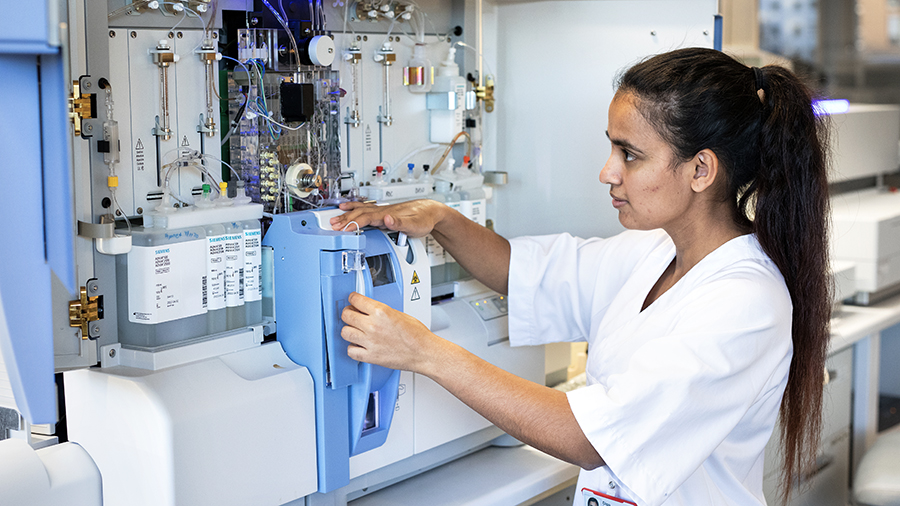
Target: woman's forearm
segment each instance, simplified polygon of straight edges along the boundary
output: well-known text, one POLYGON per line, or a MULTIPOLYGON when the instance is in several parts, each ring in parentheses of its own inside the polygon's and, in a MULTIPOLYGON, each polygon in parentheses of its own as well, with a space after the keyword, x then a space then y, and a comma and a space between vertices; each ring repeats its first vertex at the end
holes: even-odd
POLYGON ((428 355, 436 360, 423 364, 420 372, 435 381, 474 410, 506 432, 519 440, 560 459, 586 469, 592 469, 604 465, 604 461, 586 438, 574 416, 565 393, 535 383, 516 376, 491 364, 450 342, 441 340, 433 343, 442 349, 428 355))
POLYGON ((508 280, 510 260, 510 245, 507 239, 472 221, 453 209, 445 207, 444 212, 432 231, 433 236, 454 258, 463 268, 478 280, 496 292, 506 294, 508 290, 508 280))

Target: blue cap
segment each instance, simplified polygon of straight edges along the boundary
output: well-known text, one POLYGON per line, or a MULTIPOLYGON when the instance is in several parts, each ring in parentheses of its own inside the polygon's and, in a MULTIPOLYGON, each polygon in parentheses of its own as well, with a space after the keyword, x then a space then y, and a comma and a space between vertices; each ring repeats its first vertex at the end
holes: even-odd
POLYGON ((414 168, 414 164, 412 163, 408 163, 408 168, 409 170, 413 170, 414 168))

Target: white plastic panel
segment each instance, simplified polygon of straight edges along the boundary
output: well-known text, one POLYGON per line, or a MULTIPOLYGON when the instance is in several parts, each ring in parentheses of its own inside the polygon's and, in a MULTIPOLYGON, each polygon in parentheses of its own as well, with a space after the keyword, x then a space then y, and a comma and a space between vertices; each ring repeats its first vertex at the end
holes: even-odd
MULTIPOLYGON (((0 407, 3 407, 18 410, 15 400, 11 380, 5 362, 3 354, 2 347, 0 347, 0 407)), ((2 304, 0 306, 0 321, 4 320, 2 304)))
MULTIPOLYGON (((429 138, 429 112, 426 108, 426 95, 411 92, 403 84, 403 71, 412 56, 414 40, 398 31, 392 38, 399 36, 400 42, 391 42, 396 55, 396 63, 390 67, 391 114, 394 120, 389 127, 378 122, 379 108, 383 106, 383 65, 373 60, 375 53, 386 40, 385 34, 375 34, 359 35, 366 39, 357 41, 355 36, 335 35, 336 48, 342 56, 351 43, 357 43, 362 55, 359 72, 361 86, 360 103, 362 123, 357 127, 341 124, 341 160, 343 172, 356 172, 358 181, 372 181, 371 175, 377 165, 384 165, 386 173, 408 153, 431 144, 429 138)), ((441 145, 413 156, 393 173, 392 177, 406 176, 406 163, 415 163, 418 175, 422 164, 434 164, 447 145, 441 145)), ((430 34, 427 38, 426 54, 434 66, 446 58, 450 43, 441 42, 430 34)), ((349 92, 352 88, 351 65, 342 59, 335 61, 333 68, 340 70, 342 87, 349 92)), ((347 116, 350 99, 342 101, 341 117, 343 121, 347 116)), ((457 166, 463 162, 459 158, 457 166)))
POLYGON ((65 377, 69 439, 88 450, 103 476, 104 506, 282 504, 316 491, 316 455, 312 379, 306 369, 293 363, 275 342, 240 352, 151 372, 122 366, 67 372, 65 377))
POLYGON ((608 106, 614 94, 613 83, 615 74, 644 57, 685 46, 713 47, 715 0, 688 0, 676 2, 662 0, 612 1, 545 1, 501 4, 496 7, 497 29, 484 45, 497 47, 497 107, 496 112, 497 170, 509 172, 509 184, 496 190, 496 230, 506 237, 567 231, 580 236, 608 236, 622 230, 608 195, 608 186, 598 183, 599 172, 611 152, 605 136, 608 106))
POLYGON ((833 182, 844 181, 896 171, 900 162, 898 147, 900 140, 900 106, 892 105, 880 105, 850 104, 849 110, 845 113, 832 115, 832 169, 829 180, 833 182))
POLYGON ((879 190, 867 190, 859 192, 843 193, 832 197, 832 247, 834 259, 856 262, 857 291, 874 292, 888 287, 900 281, 900 210, 900 194, 879 190))
MULTIPOLYGON (((484 293, 479 297, 460 297, 432 306, 436 334, 464 348, 491 363, 523 378, 540 384, 544 383, 544 347, 510 347, 508 340, 508 318, 504 316, 485 321, 478 314, 470 302, 495 295, 492 293, 484 293), (443 326, 445 322, 451 323, 447 327, 443 326)), ((477 431, 491 426, 490 422, 457 399, 432 380, 420 375, 415 376, 415 450, 417 454, 477 431)))
MULTIPOLYGON (((130 215, 138 214, 137 207, 145 211, 158 204, 157 200, 147 202, 147 192, 158 192, 157 169, 157 155, 163 156, 163 164, 173 160, 179 147, 201 150, 218 158, 220 154, 218 135, 214 138, 204 137, 197 131, 201 113, 205 113, 205 67, 193 50, 200 41, 200 31, 193 29, 176 30, 183 36, 168 39, 168 30, 127 29, 117 28, 112 30, 117 36, 109 38, 110 56, 110 81, 113 87, 114 116, 119 126, 121 153, 118 173, 120 190, 117 197, 122 208, 130 215), (179 61, 169 66, 169 96, 170 124, 173 135, 168 141, 160 139, 159 152, 152 132, 159 109, 159 69, 148 52, 162 39, 167 39, 179 57, 179 61)), ((174 194, 190 201, 192 188, 202 184, 199 172, 192 168, 172 173, 171 182, 174 194)), ((212 160, 205 160, 210 172, 219 180, 220 164, 212 160)), ((103 95, 98 93, 98 107, 105 107, 103 95)))
POLYGON ((100 473, 96 465, 84 449, 73 443, 65 443, 34 451, 25 441, 17 439, 0 440, 0 504, 10 505, 23 504, 50 506, 102 506, 100 473))

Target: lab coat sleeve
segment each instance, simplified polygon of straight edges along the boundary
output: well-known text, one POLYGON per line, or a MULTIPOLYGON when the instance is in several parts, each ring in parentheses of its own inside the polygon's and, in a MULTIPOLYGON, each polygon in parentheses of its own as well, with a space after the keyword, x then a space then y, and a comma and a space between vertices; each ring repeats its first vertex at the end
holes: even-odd
POLYGON ((790 299, 781 278, 740 277, 709 282, 698 287, 669 314, 654 316, 660 320, 652 332, 660 336, 639 347, 622 373, 611 375, 602 382, 568 393, 569 403, 582 430, 614 474, 640 498, 640 506, 656 506, 662 503, 722 445, 759 453, 769 436, 786 382, 792 352, 790 299), (750 425, 761 427, 740 443, 724 442, 743 418, 757 419, 762 404, 767 412, 758 419, 771 422, 750 425))
POLYGON ((566 234, 512 238, 508 288, 509 300, 509 332, 512 345, 533 345, 565 341, 585 341, 590 334, 591 322, 602 315, 638 263, 655 247, 668 238, 663 231, 627 231, 607 239, 594 238, 585 240, 566 234))

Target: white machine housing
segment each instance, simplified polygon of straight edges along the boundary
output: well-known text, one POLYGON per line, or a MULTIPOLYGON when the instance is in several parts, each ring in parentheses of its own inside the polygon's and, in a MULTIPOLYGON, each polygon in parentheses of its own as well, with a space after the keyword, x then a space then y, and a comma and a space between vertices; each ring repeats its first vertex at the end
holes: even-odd
POLYGON ((878 189, 836 195, 832 200, 833 226, 832 239, 833 259, 839 261, 850 261, 856 263, 856 303, 867 304, 881 294, 888 293, 900 283, 900 194, 878 189))
MULTIPOLYGON (((312 379, 306 368, 291 362, 277 342, 259 344, 237 335, 230 339, 235 347, 248 346, 243 350, 153 370, 134 367, 147 361, 138 359, 121 365, 65 373, 69 435, 91 455, 103 478, 103 502, 106 506, 283 504, 314 492, 317 488, 315 428, 312 379)), ((203 343, 174 350, 190 360, 203 343)))
POLYGON ((847 181, 896 171, 900 163, 900 154, 897 147, 900 142, 900 105, 849 104, 847 112, 831 114, 832 142, 832 163, 829 181, 834 182, 847 181))

